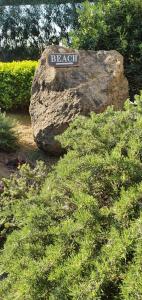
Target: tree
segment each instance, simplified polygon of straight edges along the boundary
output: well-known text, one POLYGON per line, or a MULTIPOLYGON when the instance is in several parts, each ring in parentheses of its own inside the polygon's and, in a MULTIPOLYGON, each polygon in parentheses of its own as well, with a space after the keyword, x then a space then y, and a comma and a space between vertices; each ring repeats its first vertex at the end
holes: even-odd
POLYGON ((77 18, 77 14, 76 9, 77 5, 72 4, 60 5, 51 5, 31 6, 14 6, 2 8, 1 7, 0 29, 0 60, 3 61, 19 60, 26 59, 37 59, 42 51, 46 46, 54 43, 58 44, 63 37, 69 41, 68 31, 76 26, 77 18))
POLYGON ((12 5, 10 6, 21 5, 28 5, 26 4, 30 5, 45 4, 58 4, 75 3, 79 3, 83 1, 81 0, 70 0, 69 2, 66 0, 0 0, 0 6, 8 6, 12 5))

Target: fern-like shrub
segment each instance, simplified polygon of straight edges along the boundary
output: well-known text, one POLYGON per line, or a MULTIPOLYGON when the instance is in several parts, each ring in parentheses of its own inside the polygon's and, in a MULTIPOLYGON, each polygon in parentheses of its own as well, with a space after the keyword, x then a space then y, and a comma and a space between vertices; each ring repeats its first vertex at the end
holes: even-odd
POLYGON ((0 239, 0 246, 1 248, 6 239, 9 234, 16 228, 16 229, 20 228, 22 224, 22 220, 26 218, 25 211, 28 213, 28 208, 33 202, 34 197, 38 195, 40 191, 41 186, 44 182, 45 178, 47 175, 47 169, 42 161, 38 161, 35 167, 31 168, 29 164, 24 164, 20 166, 17 172, 9 178, 3 178, 4 191, 0 199, 0 206, 1 210, 0 218, 1 216, 0 239), (14 209, 15 205, 19 205, 20 210, 18 212, 18 219, 15 215, 14 209), (24 207, 24 213, 22 212, 24 207), (16 220, 19 219, 19 222, 16 220))
POLYGON ((13 129, 14 124, 12 124, 10 119, 4 114, 0 112, 0 151, 4 151, 7 152, 15 150, 17 146, 17 138, 15 133, 13 129))
POLYGON ((24 193, 25 186, 21 193, 14 187, 14 194, 5 191, 1 196, 3 222, 8 216, 8 210, 12 216, 13 231, 7 235, 5 243, 1 252, 1 281, 0 294, 3 300, 86 300, 137 300, 142 299, 142 287, 141 283, 142 273, 142 154, 142 95, 135 98, 135 105, 126 101, 125 110, 115 112, 111 106, 102 114, 91 113, 91 117, 79 117, 72 123, 67 131, 59 138, 63 145, 68 149, 68 153, 62 158, 54 169, 47 177, 43 186, 39 187, 39 190, 33 189, 32 193, 24 193))

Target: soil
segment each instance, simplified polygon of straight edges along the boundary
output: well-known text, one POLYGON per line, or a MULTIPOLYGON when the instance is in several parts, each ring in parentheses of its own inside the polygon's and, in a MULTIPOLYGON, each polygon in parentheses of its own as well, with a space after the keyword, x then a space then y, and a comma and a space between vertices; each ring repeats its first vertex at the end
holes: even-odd
POLYGON ((0 180, 4 177, 9 177, 12 173, 16 171, 18 166, 16 162, 18 161, 30 163, 35 166, 36 161, 39 160, 43 160, 49 167, 50 168, 56 163, 58 159, 55 157, 48 156, 40 150, 37 147, 34 141, 33 134, 31 126, 30 117, 28 114, 22 114, 16 113, 18 114, 7 114, 13 123, 13 120, 15 124, 14 129, 18 137, 18 142, 19 146, 16 152, 12 153, 4 153, 0 152, 0 180))

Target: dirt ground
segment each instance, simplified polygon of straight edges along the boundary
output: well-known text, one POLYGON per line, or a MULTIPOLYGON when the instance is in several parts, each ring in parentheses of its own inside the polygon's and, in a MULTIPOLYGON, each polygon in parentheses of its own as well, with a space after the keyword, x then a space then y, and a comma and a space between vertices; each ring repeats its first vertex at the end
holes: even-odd
POLYGON ((30 117, 29 115, 21 114, 8 114, 9 117, 15 124, 14 128, 16 133, 18 137, 18 140, 19 146, 16 152, 8 154, 6 153, 0 153, 0 180, 4 177, 9 177, 12 172, 14 172, 17 168, 14 164, 12 167, 12 162, 16 160, 25 162, 35 164, 36 160, 42 160, 50 167, 57 162, 57 158, 56 157, 52 157, 47 155, 38 149, 34 141, 33 134, 31 126, 30 117))

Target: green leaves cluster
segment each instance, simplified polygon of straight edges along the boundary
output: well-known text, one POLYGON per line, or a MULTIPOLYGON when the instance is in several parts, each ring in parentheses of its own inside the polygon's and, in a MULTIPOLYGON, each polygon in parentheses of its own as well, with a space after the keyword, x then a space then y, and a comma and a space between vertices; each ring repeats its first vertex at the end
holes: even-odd
POLYGON ((0 151, 8 152, 11 151, 15 150, 17 146, 17 137, 13 129, 14 124, 12 124, 10 119, 4 114, 3 115, 0 111, 0 151))
POLYGON ((80 49, 103 50, 110 50, 114 49, 119 51, 124 57, 125 69, 126 75, 128 78, 130 86, 130 91, 131 97, 142 88, 142 76, 141 74, 142 62, 142 0, 127 0, 123 1, 119 0, 111 0, 103 1, 99 0, 94 3, 85 2, 82 9, 78 10, 79 18, 78 16, 79 25, 78 29, 73 33, 73 46, 80 49))
POLYGON ((11 198, 10 193, 0 195, 3 204, 2 213, 3 218, 7 218, 7 210, 12 211, 14 221, 17 226, 8 234, 7 239, 1 252, 1 274, 2 278, 0 288, 2 299, 7 300, 13 299, 22 300, 58 300, 80 299, 85 300, 102 300, 106 299, 113 300, 138 300, 142 298, 142 288, 141 284, 142 272, 142 212, 142 111, 142 95, 135 98, 135 105, 127 101, 123 111, 114 111, 111 106, 102 114, 92 113, 90 117, 79 117, 71 124, 69 128, 59 139, 68 152, 59 162, 46 179, 43 186, 39 188, 38 193, 33 192, 29 195, 24 193, 11 198))
POLYGON ((1 63, 0 64, 0 105, 1 109, 6 110, 13 110, 20 109, 20 111, 28 108, 30 99, 31 91, 31 87, 32 81, 37 63, 36 61, 21 61, 23 62, 1 63))

